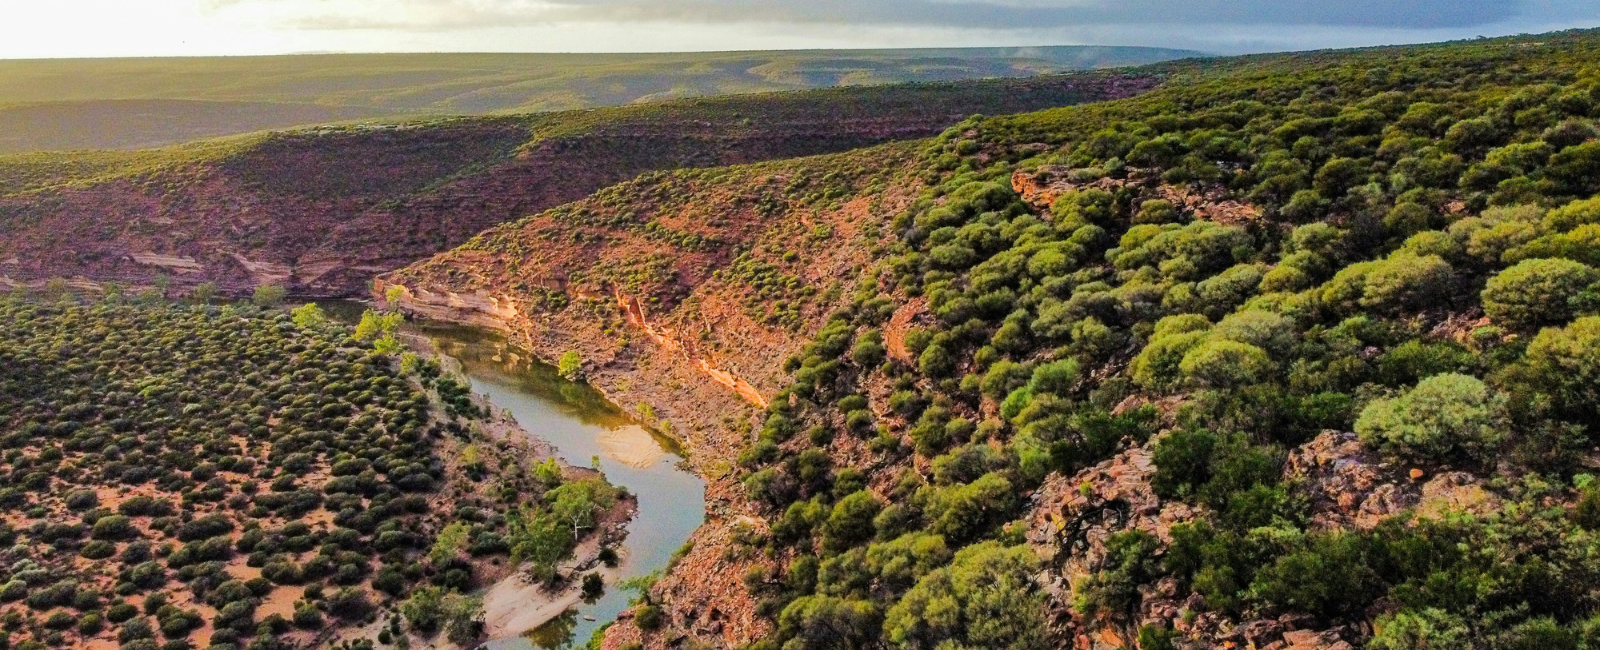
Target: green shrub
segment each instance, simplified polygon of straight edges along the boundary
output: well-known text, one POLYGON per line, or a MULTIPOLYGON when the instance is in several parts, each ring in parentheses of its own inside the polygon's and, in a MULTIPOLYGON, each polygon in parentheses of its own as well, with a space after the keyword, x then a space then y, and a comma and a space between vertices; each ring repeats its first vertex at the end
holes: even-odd
POLYGON ((1336 532, 1312 536, 1305 548, 1280 556, 1271 564, 1257 572, 1250 591, 1261 600, 1280 610, 1311 613, 1327 620, 1355 613, 1379 594, 1382 586, 1365 549, 1365 541, 1356 534, 1336 532))
POLYGON ((1540 332, 1529 345, 1525 359, 1540 390, 1546 391, 1556 399, 1558 408, 1583 418, 1593 418, 1600 414, 1600 316, 1587 316, 1576 320, 1564 328, 1548 328, 1540 332))
POLYGON ((254 290, 252 297, 252 301, 257 305, 263 307, 274 307, 280 304, 287 295, 286 289, 281 286, 268 284, 257 286, 254 290))
POLYGON ((1451 650, 1470 646, 1471 631, 1460 617, 1432 607, 1414 611, 1402 611, 1380 617, 1375 624, 1375 633, 1367 647, 1371 650, 1451 650))
POLYGON ((1530 327, 1563 322, 1571 318, 1570 300, 1600 278, 1600 271, 1581 263, 1563 259, 1531 259, 1522 261, 1491 278, 1482 293, 1482 301, 1486 313, 1494 320, 1515 327, 1530 327))
POLYGON ((1043 597, 1032 578, 1038 562, 1026 546, 1005 547, 991 540, 959 551, 949 566, 935 570, 918 581, 884 616, 883 635, 898 647, 919 650, 932 650, 943 643, 955 643, 957 647, 988 648, 999 650, 1041 650, 1049 646, 1045 631, 1043 597))
POLYGON ((1439 462, 1457 458, 1486 459, 1504 438, 1506 399, 1473 376, 1447 373, 1426 378, 1398 397, 1374 400, 1362 411, 1355 424, 1355 429, 1365 443, 1381 449, 1387 453, 1416 461, 1439 462))
POLYGON ((1068 395, 1078 378, 1079 370, 1078 363, 1070 358, 1040 365, 1035 368, 1028 383, 1029 390, 1035 396, 1046 393, 1062 396, 1068 395))
POLYGON ((662 610, 657 606, 648 604, 636 608, 634 611, 634 622, 641 630, 652 631, 660 628, 663 623, 664 616, 662 610))
POLYGON ((870 492, 863 490, 851 494, 838 501, 834 506, 828 518, 822 525, 822 543, 825 551, 836 553, 853 546, 870 540, 874 533, 873 522, 883 507, 883 503, 870 492))
POLYGON ((1158 325, 1157 333, 1134 359, 1131 366, 1133 380, 1142 386, 1154 390, 1165 390, 1175 387, 1180 377, 1180 364, 1190 352, 1198 347, 1207 339, 1209 333, 1200 331, 1189 331, 1163 335, 1158 325))
POLYGON ((1296 343, 1296 328, 1293 320, 1283 315, 1263 310, 1248 309, 1232 313, 1222 319, 1211 331, 1216 338, 1248 344, 1261 348, 1276 358, 1283 358, 1293 354, 1296 343))
POLYGON ((1600 195, 1586 200, 1574 201, 1550 211, 1543 216, 1543 224, 1550 230, 1558 232, 1566 232, 1585 225, 1600 224, 1600 195))
POLYGON ((1172 223, 1178 221, 1179 217, 1178 211, 1170 201, 1159 199, 1152 199, 1143 202, 1133 220, 1137 224, 1159 224, 1172 223))
POLYGON ((1420 256, 1397 254, 1374 267, 1365 278, 1365 285, 1360 302, 1361 307, 1383 311, 1396 311, 1431 306, 1446 290, 1453 277, 1453 268, 1438 256, 1420 256))
POLYGON ((1201 386, 1217 388, 1225 388, 1251 384, 1265 379, 1273 370, 1274 365, 1266 351, 1254 345, 1223 339, 1213 339, 1202 343, 1190 350, 1182 357, 1179 366, 1184 375, 1201 386))

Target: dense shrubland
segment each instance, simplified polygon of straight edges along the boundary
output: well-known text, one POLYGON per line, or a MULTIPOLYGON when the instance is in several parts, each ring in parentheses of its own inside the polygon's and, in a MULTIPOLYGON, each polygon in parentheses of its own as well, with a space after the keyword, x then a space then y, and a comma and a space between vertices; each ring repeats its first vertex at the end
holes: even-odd
POLYGON ((741 459, 747 495, 769 514, 770 530, 746 541, 773 563, 745 577, 777 631, 754 648, 1047 648, 1071 643, 1053 635, 1100 625, 1135 631, 1145 649, 1207 642, 1223 622, 1295 616, 1321 629, 1343 624, 1374 647, 1596 647, 1600 642, 1600 483, 1593 478, 1600 411, 1600 151, 1600 38, 1585 32, 1526 38, 1176 65, 1190 78, 1140 98, 1018 116, 969 120, 929 143, 923 154, 930 190, 893 223, 893 249, 787 367, 794 375, 741 459), (1046 593, 1022 518, 1032 491, 1137 446, 1153 456, 1155 493, 1196 513, 1164 531, 1119 531, 1066 597, 1046 593), (1363 446, 1420 476, 1466 471, 1499 507, 1486 511, 1402 512, 1369 529, 1312 527, 1308 503, 1283 470, 1288 454, 1327 429, 1356 432, 1363 446), (925 296, 928 311, 903 338, 909 359, 888 358, 882 332, 896 305, 925 296), (1176 620, 1149 618, 1140 606, 1162 583, 1185 608, 1176 620), (1200 219, 1193 198, 1249 205, 1245 212, 1200 219), (866 447, 871 457, 846 466, 842 450, 866 447), (1047 191, 1018 195, 1012 180, 1047 191))
POLYGON ((479 636, 479 604, 468 595, 492 566, 528 561, 536 577, 558 581, 554 566, 620 495, 600 478, 574 477, 550 460, 538 463, 523 447, 485 434, 482 411, 463 382, 441 371, 438 363, 399 351, 394 335, 399 317, 370 313, 356 329, 334 323, 312 304, 287 313, 246 306, 170 305, 161 303, 30 301, 0 296, 0 507, 3 511, 0 589, 0 636, 14 648, 82 646, 94 639, 132 649, 321 647, 353 634, 353 626, 387 619, 383 639, 408 632, 465 643, 479 636))

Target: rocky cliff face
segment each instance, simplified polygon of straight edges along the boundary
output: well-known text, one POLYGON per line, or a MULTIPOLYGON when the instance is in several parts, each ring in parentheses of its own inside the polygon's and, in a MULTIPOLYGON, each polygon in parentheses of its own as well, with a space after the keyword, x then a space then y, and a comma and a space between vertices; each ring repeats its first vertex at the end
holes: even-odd
MULTIPOLYGON (((239 139, 232 144, 151 152, 120 173, 68 175, 42 182, 0 182, 0 187, 25 188, 0 193, 0 276, 22 285, 65 276, 148 286, 163 276, 179 288, 209 281, 230 293, 244 293, 261 284, 277 284, 308 297, 364 294, 372 277, 457 246, 488 227, 582 198, 601 188, 653 170, 717 166, 842 151, 887 141, 929 136, 971 113, 1018 111, 1133 94, 1152 87, 1154 78, 1095 73, 1034 79, 902 88, 847 89, 703 100, 520 117, 462 119, 423 124, 317 129, 239 139)), ((35 174, 35 161, 0 161, 0 176, 35 174)))
MULTIPOLYGON (((413 315, 485 326, 508 332, 514 341, 550 361, 570 350, 580 353, 588 382, 650 425, 682 442, 695 471, 707 479, 707 523, 692 537, 690 550, 656 586, 652 598, 663 604, 671 633, 650 636, 651 647, 691 638, 733 646, 766 633, 768 622, 756 615, 755 601, 739 580, 748 568, 767 560, 731 551, 741 526, 765 527, 734 477, 734 459, 749 439, 756 417, 788 379, 782 362, 813 336, 822 319, 843 300, 871 259, 871 250, 887 238, 882 226, 908 203, 921 183, 905 173, 910 149, 893 144, 862 152, 810 159, 803 166, 778 162, 722 170, 653 175, 607 190, 575 204, 492 229, 466 246, 377 279, 375 292, 413 315)), ((641 636, 626 619, 612 630, 608 648, 641 636)))

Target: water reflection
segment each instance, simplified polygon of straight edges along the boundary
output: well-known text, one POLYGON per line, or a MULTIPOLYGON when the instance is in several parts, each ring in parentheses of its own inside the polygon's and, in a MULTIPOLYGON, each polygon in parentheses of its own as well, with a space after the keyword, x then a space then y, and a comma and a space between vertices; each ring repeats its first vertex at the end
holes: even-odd
MULTIPOLYGON (((644 575, 665 567, 671 556, 704 520, 704 482, 680 468, 676 444, 643 428, 589 386, 564 380, 553 366, 539 362, 533 355, 508 344, 502 335, 477 329, 423 322, 411 324, 410 331, 428 336, 442 353, 458 362, 474 388, 516 419, 523 428, 552 444, 566 463, 588 467, 597 456, 606 478, 637 496, 640 510, 630 525, 621 567, 621 579, 644 575)), ((560 650, 588 640, 595 631, 625 609, 633 593, 610 584, 602 597, 577 607, 540 628, 515 637, 491 640, 485 647, 495 650, 560 650)))
POLYGON ((576 631, 579 620, 576 611, 570 610, 541 626, 521 634, 521 639, 525 640, 534 647, 543 650, 559 650, 572 647, 576 640, 576 631))

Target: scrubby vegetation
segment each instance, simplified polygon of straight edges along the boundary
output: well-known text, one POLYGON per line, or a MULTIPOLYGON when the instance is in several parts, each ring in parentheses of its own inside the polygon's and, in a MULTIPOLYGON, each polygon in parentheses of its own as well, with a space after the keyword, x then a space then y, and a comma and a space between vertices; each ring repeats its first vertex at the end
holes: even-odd
POLYGON ((1137 65, 1199 54, 1191 51, 1137 47, 1061 46, 1016 48, 766 51, 624 54, 347 54, 290 56, 8 60, 0 64, 0 130, 12 135, 0 145, 0 153, 46 150, 123 149, 152 147, 206 137, 317 123, 411 115, 478 115, 514 112, 559 111, 656 102, 702 96, 923 82, 952 82, 1137 65))
MULTIPOLYGON (((481 230, 583 198, 600 189, 652 171, 710 167, 844 151, 888 141, 927 137, 973 113, 1007 113, 1131 95, 1156 85, 1155 76, 1121 71, 1096 71, 1013 79, 842 88, 687 99, 585 110, 337 125, 243 135, 143 151, 0 155, 0 255, 8 281, 37 286, 54 277, 110 278, 147 286, 161 278, 181 289, 209 280, 227 295, 245 295, 258 284, 274 282, 298 295, 360 295, 374 274, 456 247, 481 230), (303 273, 275 275, 287 267, 303 268, 303 273), (301 260, 327 259, 308 267, 301 260)), ((723 240, 699 239, 676 223, 640 221, 651 238, 701 249, 723 245, 723 240)))
POLYGON ((525 561, 543 579, 558 580, 554 567, 620 495, 601 478, 580 476, 527 454, 526 445, 492 435, 463 383, 441 371, 437 363, 391 348, 398 316, 371 314, 354 330, 331 321, 310 304, 285 314, 248 305, 221 307, 122 302, 28 301, 0 296, 0 547, 0 636, 14 648, 83 647, 92 641, 132 649, 325 647, 387 616, 385 637, 440 634, 464 644, 480 635, 480 606, 467 596, 484 578, 525 561))
POLYGON ((758 438, 741 457, 747 496, 768 514, 770 530, 747 541, 771 562, 745 578, 777 632, 751 648, 1060 648, 1085 629, 1121 630, 1147 647, 1209 647, 1246 621, 1290 620, 1376 647, 1591 647, 1600 642, 1596 459, 1600 365, 1600 138, 1600 35, 1575 32, 1416 47, 1264 57, 1174 66, 1192 76, 1140 98, 1011 117, 973 118, 926 145, 922 159, 930 189, 893 223, 894 245, 790 365, 794 382, 774 399, 758 438), (1478 497, 1392 512, 1373 526, 1314 523, 1313 504, 1285 460, 1324 430, 1357 432, 1360 446, 1413 474, 1400 483, 1448 474, 1478 497), (1150 454, 1153 493, 1182 516, 1135 526, 1125 504, 1081 511, 1029 500, 1053 489, 1095 498, 1089 467, 1133 450, 1150 454), (908 356, 886 358, 882 334, 890 312, 917 296, 928 306, 903 339, 908 356), (1068 532, 1112 518, 1109 539, 1073 538, 1026 523, 1042 507, 1068 532), (1051 585, 1039 575, 1072 575, 1072 583, 1051 585))

